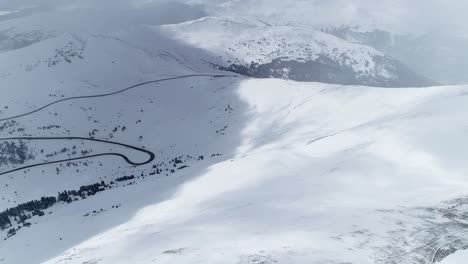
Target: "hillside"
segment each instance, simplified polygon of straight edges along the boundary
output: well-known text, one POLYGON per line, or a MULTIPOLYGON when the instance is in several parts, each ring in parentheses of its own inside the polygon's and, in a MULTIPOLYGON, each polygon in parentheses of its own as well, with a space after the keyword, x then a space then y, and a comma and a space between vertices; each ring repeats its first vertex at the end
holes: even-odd
POLYGON ((327 31, 277 2, 270 8, 251 9, 251 0, 220 1, 52 0, 39 2, 31 0, 11 1, 0 2, 0 264, 75 264, 224 263, 228 264, 365 263, 394 264, 435 263, 463 258, 468 242, 465 238, 468 210, 465 154, 468 150, 465 139, 468 86, 432 86, 436 83, 416 73, 372 43, 327 31))
POLYGON ((238 21, 226 18, 206 17, 198 20, 174 25, 163 26, 163 30, 176 39, 207 51, 217 57, 221 62, 205 59, 211 64, 219 68, 257 78, 280 78, 301 81, 311 81, 340 84, 351 84, 384 87, 427 86, 436 83, 415 73, 398 61, 370 47, 352 43, 320 31, 315 30, 305 26, 285 25, 273 25, 266 22, 244 18, 238 21))
POLYGON ((385 27, 368 27, 357 24, 355 25, 342 25, 325 28, 324 31, 347 41, 372 47, 387 55, 397 59, 412 70, 416 70, 424 76, 431 76, 431 79, 443 84, 462 84, 466 83, 467 79, 464 73, 467 66, 467 56, 464 51, 468 41, 466 35, 456 32, 451 32, 453 29, 447 31, 446 29, 435 32, 425 32, 417 34, 412 34, 388 31, 385 27))
MULTIPOLYGON (((259 259, 268 263, 300 263, 314 261, 365 263, 392 263, 391 258, 405 264, 427 259, 437 247, 458 237, 463 233, 466 204, 464 197, 466 187, 463 181, 465 147, 459 139, 464 135, 463 109, 466 104, 466 87, 440 87, 424 89, 386 89, 318 84, 304 84, 274 80, 253 80, 233 78, 196 78, 172 83, 172 89, 162 83, 156 87, 129 92, 125 97, 118 96, 105 99, 113 102, 104 105, 122 106, 118 101, 131 99, 141 106, 153 95, 156 102, 143 108, 152 116, 141 119, 145 147, 157 152, 156 162, 168 162, 179 155, 189 167, 167 174, 149 175, 153 167, 146 165, 135 170, 115 158, 95 160, 76 174, 74 168, 59 167, 63 170, 58 176, 53 166, 9 175, 2 184, 10 186, 1 193, 19 189, 17 203, 43 194, 36 191, 42 186, 44 194, 52 193, 53 189, 75 189, 87 179, 110 181, 131 171, 137 178, 122 182, 110 189, 69 204, 58 205, 46 210, 44 216, 30 219, 32 226, 18 231, 16 235, 0 243, 4 263, 22 263, 31 258, 50 263, 149 263, 154 260, 160 263, 220 263, 255 263, 259 259), (190 101, 179 96, 181 92, 190 94, 190 101), (205 156, 204 160, 192 160, 188 157, 205 156), (438 138, 452 138, 441 144, 438 138)), ((60 112, 72 111, 74 107, 66 105, 60 112)), ((136 159, 138 155, 122 150, 126 154, 136 159)), ((100 120, 113 120, 102 113, 100 120)), ((128 108, 125 112, 129 114, 137 109, 128 108)), ((127 134, 124 142, 133 142, 127 134)), ((456 248, 466 247, 464 240, 456 248)))

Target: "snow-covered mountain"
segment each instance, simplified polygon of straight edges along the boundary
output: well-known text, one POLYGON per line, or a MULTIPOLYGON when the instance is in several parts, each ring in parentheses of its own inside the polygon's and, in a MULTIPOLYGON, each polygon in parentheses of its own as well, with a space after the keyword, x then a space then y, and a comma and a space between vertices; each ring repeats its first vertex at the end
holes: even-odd
POLYGON ((455 33, 442 31, 438 32, 431 32, 416 34, 393 32, 377 27, 370 28, 359 24, 349 25, 333 26, 323 29, 323 31, 353 43, 360 44, 372 47, 390 56, 399 60, 412 70, 416 70, 424 76, 431 76, 431 79, 439 83, 448 84, 461 84, 466 83, 467 79, 465 74, 468 60, 465 48, 468 43, 468 37, 455 33))
POLYGON ((465 155, 468 147, 465 141, 468 86, 420 87, 434 84, 386 53, 384 48, 392 39, 384 40, 378 31, 373 44, 367 34, 346 36, 309 22, 282 4, 273 1, 271 9, 250 10, 251 0, 224 1, 52 0, 39 2, 31 0, 9 1, 0 4, 0 264, 72 264, 227 263, 231 264, 346 263, 433 263, 463 258, 468 245, 466 230, 468 209, 465 155), (285 8, 280 17, 276 13, 278 8, 285 8))
POLYGON ((212 53, 220 62, 207 59, 208 63, 218 68, 254 77, 266 78, 271 77, 289 79, 299 81, 316 81, 341 84, 356 84, 385 87, 422 86, 434 84, 430 79, 419 76, 401 63, 370 47, 352 43, 308 27, 291 25, 273 25, 261 20, 250 20, 246 18, 239 20, 215 17, 207 17, 197 20, 163 27, 167 32, 171 33, 176 39, 212 53))

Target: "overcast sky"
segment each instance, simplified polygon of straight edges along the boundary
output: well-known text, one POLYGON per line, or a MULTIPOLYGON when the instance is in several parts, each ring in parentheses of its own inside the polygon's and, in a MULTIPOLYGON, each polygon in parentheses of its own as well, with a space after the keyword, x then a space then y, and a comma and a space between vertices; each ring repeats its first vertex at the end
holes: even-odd
POLYGON ((371 22, 381 26, 385 26, 392 30, 401 32, 410 31, 422 32, 443 30, 460 31, 468 32, 468 23, 466 23, 466 17, 468 14, 468 1, 456 0, 235 0, 231 1, 213 0, 192 0, 200 3, 207 2, 224 2, 233 9, 240 13, 251 15, 256 15, 273 19, 282 20, 294 20, 306 23, 317 24, 345 24, 360 21, 371 22))
POLYGON ((363 22, 380 26, 398 32, 418 32, 437 31, 460 32, 468 34, 468 24, 466 20, 468 13, 468 1, 458 0, 230 0, 116 0, 112 1, 104 0, 89 1, 85 0, 2 0, 0 4, 0 11, 22 7, 49 5, 55 2, 64 5, 71 5, 90 4, 96 7, 104 7, 109 10, 113 8, 123 7, 151 5, 160 2, 183 2, 205 4, 219 4, 218 13, 229 8, 229 13, 235 12, 245 15, 252 15, 283 22, 292 21, 317 25, 342 24, 347 24, 355 22, 363 22))

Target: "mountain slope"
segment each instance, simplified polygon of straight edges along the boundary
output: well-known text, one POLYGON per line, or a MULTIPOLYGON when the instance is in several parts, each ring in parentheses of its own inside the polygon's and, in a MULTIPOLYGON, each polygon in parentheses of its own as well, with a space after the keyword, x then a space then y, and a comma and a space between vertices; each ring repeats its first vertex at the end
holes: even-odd
POLYGON ((431 78, 439 83, 446 84, 462 84, 466 83, 466 78, 464 72, 467 66, 466 63, 467 59, 464 50, 467 44, 467 38, 463 34, 442 32, 432 32, 416 34, 406 34, 392 32, 378 27, 369 28, 358 24, 350 26, 348 25, 328 27, 324 31, 348 41, 372 47, 399 60, 412 69, 416 69, 425 76, 431 76, 431 78))
MULTIPOLYGON (((45 263, 152 263, 256 263, 261 260, 266 263, 341 262, 362 263, 413 263, 430 258, 436 248, 463 234, 466 200, 453 198, 464 197, 466 186, 463 179, 467 169, 463 158, 467 149, 459 139, 465 137, 463 109, 466 105, 467 87, 441 87, 426 89, 382 89, 287 82, 275 80, 243 80, 233 85, 220 80, 224 89, 197 89, 199 96, 205 94, 209 100, 198 104, 179 102, 179 90, 162 97, 163 90, 155 90, 156 96, 183 112, 161 111, 165 118, 157 118, 163 127, 171 128, 166 137, 157 136, 161 141, 176 142, 182 151, 169 152, 194 154, 189 146, 193 143, 198 153, 218 152, 224 154, 213 161, 188 163, 191 167, 166 177, 138 179, 135 185, 112 189, 80 201, 53 208, 53 214, 31 220, 38 223, 0 244, 6 263, 21 263, 24 256, 16 249, 24 247, 45 263), (187 119, 199 122, 200 135, 208 140, 219 138, 219 147, 207 151, 207 144, 191 136, 189 144, 177 140, 185 137, 172 135, 176 126, 187 127, 187 119), (207 121, 213 119, 204 110, 214 102, 230 106, 217 112, 223 122, 211 129, 199 121, 207 114, 207 121), (214 130, 222 124, 229 126, 221 135, 214 130), (179 107, 180 103, 191 108, 199 105, 201 112, 179 107), (184 113, 190 113, 190 119, 174 117, 184 113), (50 251, 59 256, 47 261, 50 251), (452 138, 439 144, 438 138, 452 138), (226 142, 232 142, 231 149, 227 148, 226 142)), ((103 160, 104 168, 119 160, 103 160)), ((178 85, 179 89, 191 90, 190 86, 178 85)), ((462 249, 466 244, 454 245, 462 249)), ((160 144, 149 149, 162 148, 160 144)), ((190 135, 197 132, 191 128, 190 135)))
POLYGON ((465 249, 467 203, 466 196, 466 113, 468 86, 389 89, 388 87, 433 84, 408 70, 397 61, 372 48, 333 36, 301 23, 275 23, 250 15, 239 15, 228 8, 243 1, 190 1, 84 0, 79 2, 56 0, 41 2, 23 0, 0 3, 0 232, 0 264, 203 263, 265 264, 282 263, 428 263, 441 261, 449 254, 465 249))
POLYGON ((162 26, 166 31, 177 39, 211 52, 222 61, 220 66, 217 61, 207 61, 221 68, 250 76, 264 78, 272 77, 290 79, 298 81, 317 81, 329 83, 348 84, 356 84, 385 87, 426 86, 435 83, 416 74, 399 62, 367 46, 359 45, 344 41, 331 35, 305 27, 291 26, 276 26, 257 21, 243 20, 238 21, 226 18, 207 17, 197 20, 175 25, 162 26))

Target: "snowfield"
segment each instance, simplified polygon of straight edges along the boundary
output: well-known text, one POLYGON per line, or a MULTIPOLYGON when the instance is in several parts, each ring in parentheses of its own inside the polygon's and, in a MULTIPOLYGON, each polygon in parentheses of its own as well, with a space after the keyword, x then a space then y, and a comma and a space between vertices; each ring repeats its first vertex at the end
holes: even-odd
POLYGON ((355 84, 388 87, 425 86, 435 83, 428 79, 421 77, 390 57, 370 47, 349 42, 307 26, 286 25, 273 25, 258 19, 219 17, 206 17, 182 23, 161 26, 162 30, 169 37, 203 50, 216 56, 217 60, 206 58, 208 63, 223 67, 255 77, 272 77, 288 79, 299 81, 319 81, 328 83, 347 84, 355 84), (321 72, 320 76, 312 72, 321 72))
MULTIPOLYGON (((157 136, 161 142, 189 137, 200 153, 207 148, 206 142, 231 145, 223 150, 225 155, 213 161, 200 163, 168 177, 156 177, 128 187, 112 189, 82 201, 57 207, 52 214, 33 220, 39 223, 0 243, 4 263, 26 263, 28 259, 37 259, 39 263, 259 263, 344 263, 414 263, 419 258, 431 259, 430 248, 425 256, 417 253, 423 246, 430 243, 440 244, 465 233, 462 225, 457 227, 443 210, 459 205, 455 211, 462 213, 467 203, 453 200, 465 196, 467 184, 464 178, 468 168, 464 159, 467 149, 462 139, 467 132, 463 113, 466 106, 468 87, 445 87, 393 89, 298 83, 289 81, 240 79, 210 83, 213 88, 198 90, 199 95, 211 100, 181 104, 179 96, 168 96, 162 101, 180 111, 165 113, 166 119, 156 119, 162 128, 180 127, 181 137, 170 133, 157 136), (190 111, 190 119, 183 118, 187 106, 209 109, 211 104, 223 100, 234 112, 220 119, 230 128, 218 141, 212 137, 214 131, 207 126, 198 126, 198 130, 184 131, 188 120, 204 120, 197 112, 190 111), (91 208, 105 211, 89 217, 82 217, 91 208), (109 209, 115 204, 122 204, 121 209, 109 209), (193 137, 192 133, 200 134, 200 139, 193 137)), ((155 98, 161 98, 166 92, 155 90, 155 98)), ((189 144, 182 141, 179 146, 185 149, 189 144)))
POLYGON ((210 17, 175 25, 162 26, 169 32, 173 32, 180 40, 185 41, 196 47, 199 47, 220 55, 227 60, 244 64, 255 62, 260 64, 269 63, 278 57, 290 60, 317 60, 320 55, 330 57, 345 65, 350 67, 359 74, 373 76, 371 77, 382 76, 389 78, 396 78, 382 68, 380 72, 375 72, 374 56, 385 56, 372 48, 344 42, 340 39, 313 29, 308 29, 304 27, 264 25, 257 21, 239 21, 210 17))
POLYGON ((334 80, 358 80, 374 84, 402 76, 411 80, 412 73, 398 71, 399 63, 370 47, 352 43, 323 32, 289 13, 264 17, 233 12, 244 1, 228 1, 50 0, 39 3, 33 0, 11 1, 0 1, 0 264, 195 264, 289 264, 306 263, 335 264, 354 263, 365 264, 462 263, 468 248, 468 162, 468 120, 468 86, 435 86, 419 88, 388 88, 289 81, 301 69, 334 80), (271 63, 263 79, 231 67, 253 65, 255 70, 271 63), (314 71, 301 66, 319 60, 314 71), (319 70, 326 65, 333 69, 324 73, 319 70), (382 65, 377 58, 388 60, 382 65))
POLYGON ((455 254, 448 257, 446 257, 448 258, 440 263, 444 264, 455 264, 462 263, 466 260, 468 256, 466 251, 462 251, 455 253, 455 254))

